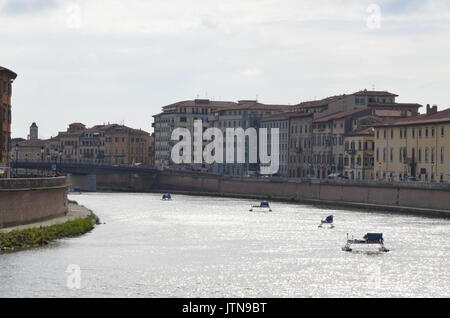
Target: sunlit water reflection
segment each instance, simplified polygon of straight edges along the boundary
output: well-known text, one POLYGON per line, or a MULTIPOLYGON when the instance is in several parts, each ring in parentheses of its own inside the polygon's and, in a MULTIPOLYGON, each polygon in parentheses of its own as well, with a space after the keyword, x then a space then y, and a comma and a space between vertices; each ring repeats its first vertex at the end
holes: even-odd
POLYGON ((448 238, 450 231, 450 221, 417 217, 324 208, 273 202, 273 213, 252 213, 247 210, 254 201, 223 198, 175 196, 173 201, 165 202, 157 194, 113 194, 95 193, 70 197, 94 211, 105 223, 86 235, 78 238, 62 240, 47 247, 0 255, 0 297, 20 296, 81 297, 328 297, 424 297, 450 296, 450 244, 448 238), (347 232, 362 237, 366 232, 383 232, 390 253, 346 253, 341 250, 345 243, 347 232), (81 267, 81 288, 73 290, 66 286, 70 274, 65 271, 71 263, 81 267), (330 214, 335 214, 336 229, 318 229, 320 218, 330 214))

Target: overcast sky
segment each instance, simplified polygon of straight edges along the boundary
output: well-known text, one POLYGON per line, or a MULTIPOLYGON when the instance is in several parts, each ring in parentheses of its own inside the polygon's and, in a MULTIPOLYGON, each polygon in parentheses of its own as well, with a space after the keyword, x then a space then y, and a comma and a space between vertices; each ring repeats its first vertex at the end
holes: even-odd
POLYGON ((178 101, 199 97, 220 100, 258 99, 264 103, 294 104, 307 100, 372 88, 391 91, 400 95, 399 101, 438 104, 441 109, 450 107, 450 0, 278 0, 4 0, 0 0, 0 66, 12 69, 19 74, 13 89, 13 137, 27 137, 30 122, 37 121, 42 139, 54 136, 72 122, 82 122, 89 126, 111 122, 151 131, 152 116, 163 106, 178 101))

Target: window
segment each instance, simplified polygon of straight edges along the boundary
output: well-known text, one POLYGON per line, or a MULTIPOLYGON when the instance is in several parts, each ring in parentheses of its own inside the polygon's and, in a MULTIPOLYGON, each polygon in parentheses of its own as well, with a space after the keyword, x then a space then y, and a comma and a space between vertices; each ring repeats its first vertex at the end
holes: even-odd
POLYGON ((445 151, 443 146, 441 149, 441 164, 443 164, 445 159, 445 151))
POLYGON ((431 149, 431 163, 433 163, 434 165, 435 161, 435 149, 433 146, 431 149))
POLYGON ((360 105, 365 105, 365 97, 355 97, 355 104, 360 105))
POLYGON ((425 148, 425 163, 428 163, 429 157, 429 148, 427 148, 429 147, 425 148))
POLYGON ((390 150, 390 161, 393 162, 394 150, 392 147, 390 150))
POLYGON ((422 161, 422 150, 423 149, 419 148, 418 157, 418 162, 421 163, 422 161))
POLYGON ((445 135, 445 128, 443 127, 441 127, 441 137, 444 137, 445 135))
POLYGON ((415 128, 412 128, 412 133, 411 131, 412 135, 412 138, 415 138, 415 132, 416 132, 415 128))

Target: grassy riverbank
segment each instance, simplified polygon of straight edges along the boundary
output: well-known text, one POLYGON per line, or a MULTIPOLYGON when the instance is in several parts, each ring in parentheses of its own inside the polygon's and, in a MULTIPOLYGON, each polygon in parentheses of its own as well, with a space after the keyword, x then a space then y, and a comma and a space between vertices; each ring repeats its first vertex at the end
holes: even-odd
POLYGON ((49 243, 58 239, 74 237, 84 234, 92 230, 99 221, 96 215, 91 212, 87 217, 68 221, 66 222, 43 227, 23 229, 4 233, 0 232, 0 251, 17 249, 40 246, 46 245, 49 243))

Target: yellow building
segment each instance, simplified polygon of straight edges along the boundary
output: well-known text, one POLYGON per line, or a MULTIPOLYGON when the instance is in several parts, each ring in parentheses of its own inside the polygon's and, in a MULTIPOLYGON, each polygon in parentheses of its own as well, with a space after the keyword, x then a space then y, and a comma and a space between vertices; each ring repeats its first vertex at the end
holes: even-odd
POLYGON ((374 129, 371 127, 347 134, 345 137, 344 172, 344 176, 345 176, 352 180, 372 180, 374 177, 374 150, 375 146, 374 135, 374 129))
POLYGON ((375 128, 375 139, 376 143, 375 158, 375 178, 379 180, 384 180, 401 181, 410 177, 427 182, 450 182, 450 109, 439 112, 437 112, 437 105, 432 108, 428 104, 427 109, 427 114, 392 122, 377 125, 375 128))
POLYGON ((17 74, 7 69, 0 66, 0 177, 4 176, 8 177, 10 172, 9 168, 11 153, 10 155, 11 143, 11 107, 12 85, 13 81, 17 78, 17 74))
POLYGON ((46 148, 44 156, 46 160, 72 162, 123 165, 151 165, 151 160, 152 138, 148 132, 131 128, 126 126, 117 124, 99 125, 89 128, 80 123, 74 123, 69 125, 67 131, 61 132, 55 137, 46 142, 46 148))

